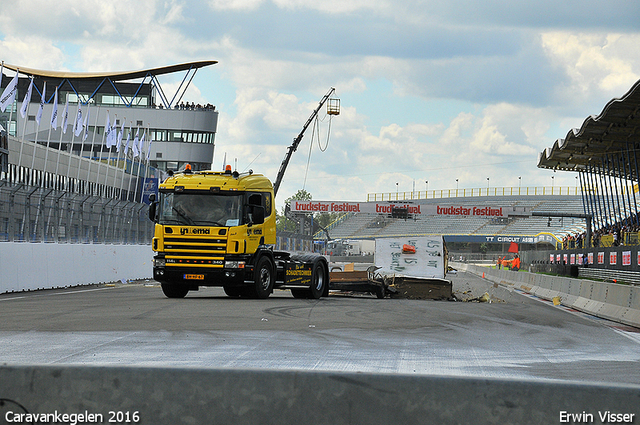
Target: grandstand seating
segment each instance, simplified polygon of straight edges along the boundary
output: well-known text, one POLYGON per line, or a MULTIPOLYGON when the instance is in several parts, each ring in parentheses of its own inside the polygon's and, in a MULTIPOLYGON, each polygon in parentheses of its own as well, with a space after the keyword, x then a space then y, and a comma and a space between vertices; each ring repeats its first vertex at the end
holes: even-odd
MULTIPOLYGON (((381 237, 440 234, 445 235, 512 235, 533 236, 543 232, 553 233, 559 239, 568 234, 582 233, 586 227, 584 220, 577 218, 552 218, 524 215, 501 219, 472 216, 449 216, 417 215, 408 219, 402 219, 368 213, 353 214, 334 226, 329 232, 332 238, 360 239, 381 237)), ((498 205, 504 207, 526 207, 533 211, 564 213, 584 213, 581 196, 553 196, 513 196, 450 198, 443 199, 415 200, 415 204, 429 204, 461 206, 494 207, 498 205)))

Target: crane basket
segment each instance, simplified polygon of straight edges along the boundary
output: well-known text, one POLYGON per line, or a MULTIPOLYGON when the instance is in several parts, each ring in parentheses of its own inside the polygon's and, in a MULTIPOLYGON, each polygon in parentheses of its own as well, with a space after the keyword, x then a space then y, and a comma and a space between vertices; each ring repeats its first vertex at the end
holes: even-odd
POLYGON ((339 115, 340 113, 340 99, 336 98, 330 98, 329 100, 328 98, 327 109, 327 114, 330 115, 339 115))

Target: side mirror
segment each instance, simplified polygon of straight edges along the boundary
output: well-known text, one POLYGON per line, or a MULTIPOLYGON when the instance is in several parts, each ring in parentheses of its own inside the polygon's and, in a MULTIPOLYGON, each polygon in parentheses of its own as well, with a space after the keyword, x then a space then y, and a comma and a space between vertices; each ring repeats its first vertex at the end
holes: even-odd
POLYGON ((155 194, 151 194, 150 193, 149 198, 150 203, 148 212, 149 218, 151 221, 156 222, 157 205, 156 198, 155 194))

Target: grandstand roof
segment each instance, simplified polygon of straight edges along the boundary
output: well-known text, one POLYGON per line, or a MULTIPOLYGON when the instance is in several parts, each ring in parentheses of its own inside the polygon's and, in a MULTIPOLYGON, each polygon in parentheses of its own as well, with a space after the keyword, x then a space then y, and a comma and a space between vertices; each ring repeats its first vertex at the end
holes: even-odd
POLYGON ((620 177, 637 181, 638 175, 635 164, 630 163, 628 152, 640 147, 640 81, 637 81, 623 97, 615 98, 608 102, 601 113, 597 116, 591 116, 586 119, 580 129, 572 129, 564 139, 557 140, 552 147, 545 149, 539 156, 538 167, 557 170, 572 171, 583 171, 589 166, 599 169, 611 170, 620 177), (612 167, 603 164, 614 158, 620 166, 612 167))
MULTIPOLYGON (((198 69, 218 63, 212 59, 207 61, 197 61, 133 71, 103 72, 74 72, 41 70, 3 63, 3 67, 27 76, 31 76, 57 86, 59 90, 67 89, 66 85, 81 98, 85 105, 99 92, 112 94, 120 96, 123 105, 130 107, 135 104, 137 96, 148 96, 151 85, 158 89, 154 103, 158 102, 164 107, 168 109, 181 100, 195 75, 198 69), (181 72, 186 71, 182 81, 172 96, 167 96, 157 77, 163 75, 181 72), (131 80, 141 80, 136 83, 131 80)), ((26 89, 27 80, 25 77, 22 86, 26 89)))
POLYGON ((77 80, 101 80, 107 78, 113 81, 124 81, 144 78, 149 75, 161 75, 201 68, 218 63, 217 61, 210 60, 208 61, 199 61, 154 68, 150 68, 136 71, 104 72, 73 72, 40 70, 3 63, 4 68, 19 72, 23 74, 36 77, 55 78, 77 80))

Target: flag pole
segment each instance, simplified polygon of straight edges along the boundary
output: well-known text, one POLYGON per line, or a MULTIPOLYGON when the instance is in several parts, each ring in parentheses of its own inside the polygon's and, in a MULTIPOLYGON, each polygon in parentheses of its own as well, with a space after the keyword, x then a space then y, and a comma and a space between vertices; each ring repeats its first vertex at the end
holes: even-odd
POLYGON ((58 178, 59 160, 62 147, 62 142, 63 136, 66 132, 68 113, 68 96, 66 101, 65 108, 65 109, 63 113, 63 121, 61 127, 61 131, 59 144, 55 171, 56 181, 58 178))
MULTIPOLYGON (((120 187, 122 192, 123 185, 126 169, 127 163, 127 159, 130 139, 132 130, 130 125, 129 131, 127 137, 127 141, 124 147, 124 163, 123 170, 121 178, 121 182, 120 187)), ((129 194, 130 190, 129 189, 130 185, 128 183, 127 194, 127 202, 129 199, 129 194)), ((133 167, 132 170, 133 172, 133 167)))
MULTIPOLYGON (((113 126, 110 125, 109 134, 107 137, 107 144, 109 145, 108 150, 108 154, 106 163, 105 180, 105 197, 106 195, 108 180, 109 168, 109 163, 111 156, 112 149, 113 145, 111 143, 112 134, 111 133, 113 130, 113 126)), ((114 123, 117 119, 117 114, 114 114, 114 123)))
POLYGON ((44 103, 46 95, 46 80, 43 85, 43 91, 41 95, 40 107, 36 116, 37 125, 36 129, 36 133, 34 149, 32 159, 31 169, 34 170, 35 164, 36 148, 38 144, 38 137, 41 118, 42 109, 44 108, 44 103))
MULTIPOLYGON (((107 128, 106 124, 104 130, 102 140, 100 146, 100 159, 99 157, 100 161, 102 156, 102 151, 104 146, 107 129, 107 128)), ((96 184, 99 185, 99 180, 100 176, 99 175, 100 171, 101 160, 98 166, 98 168, 96 180, 96 184)), ((107 116, 108 118, 109 111, 108 109, 107 112, 107 116)), ((100 195, 100 190, 98 193, 99 197, 100 195)))
MULTIPOLYGON (((74 120, 74 124, 72 127, 72 135, 70 147, 68 151, 69 155, 67 170, 66 176, 66 180, 69 181, 71 164, 72 153, 73 149, 73 145, 75 141, 75 137, 76 129, 78 118, 78 113, 76 113, 76 116, 74 120)), ((78 98, 78 109, 80 110, 81 106, 81 102, 79 96, 78 98)), ((80 160, 78 163, 78 170, 80 167, 80 160)))
POLYGON ((48 163, 48 157, 50 149, 51 132, 54 125, 54 118, 55 120, 55 125, 57 129, 57 102, 58 98, 57 94, 58 90, 58 86, 56 86, 54 97, 52 113, 52 117, 50 121, 49 132, 47 142, 47 149, 45 155, 45 161, 43 167, 43 171, 46 175, 47 171, 46 170, 48 163))
MULTIPOLYGON (((23 128, 23 132, 22 139, 20 143, 20 152, 18 162, 18 168, 20 168, 22 160, 23 148, 25 140, 26 129, 28 118, 28 111, 30 104, 31 96, 31 92, 33 88, 33 76, 31 76, 30 84, 28 89, 23 100, 23 104, 26 102, 25 114, 23 117, 24 121, 23 128)), ((22 113, 22 106, 21 108, 21 115, 22 113)), ((17 125, 16 127, 16 134, 17 132, 17 125)), ((34 154, 35 152, 35 146, 34 148, 34 154)))
MULTIPOLYGON (((87 105, 87 114, 84 119, 82 126, 80 147, 79 158, 79 164, 77 172, 76 181, 80 181, 80 174, 82 161, 83 157, 84 143, 88 130, 89 121, 88 123, 90 104, 90 100, 88 100, 87 105)), ((90 161, 89 163, 88 167, 90 165, 90 161)))
MULTIPOLYGON (((10 124, 12 120, 13 108, 13 103, 16 103, 16 97, 14 94, 14 99, 11 105, 8 123, 7 124, 7 134, 10 134, 10 124)), ((16 131, 15 135, 16 139, 18 137, 17 126, 17 121, 16 124, 16 131)), ((19 73, 19 67, 16 72, 16 75, 20 74, 19 73)), ((17 92, 17 86, 16 88, 16 94, 17 92)))
MULTIPOLYGON (((126 119, 126 117, 123 117, 123 121, 121 125, 121 130, 119 134, 116 134, 116 150, 118 154, 117 156, 116 163, 116 168, 120 167, 119 166, 120 156, 122 150, 122 146, 121 145, 126 119)), ((117 168, 114 174, 114 191, 115 189, 115 183, 117 180, 117 168)), ((117 197, 120 198, 121 196, 121 188, 119 188, 117 193, 117 197)))
POLYGON ((143 134, 142 143, 140 144, 139 151, 139 160, 137 178, 135 182, 135 186, 134 197, 133 201, 136 202, 137 197, 137 193, 139 184, 140 174, 142 163, 142 153, 144 142, 144 140, 146 131, 143 127, 143 134))
POLYGON ((25 95, 25 99, 24 97, 23 102, 24 104, 26 100, 25 116, 23 116, 24 121, 23 128, 23 139, 25 138, 26 132, 26 128, 28 120, 28 111, 30 106, 31 100, 31 91, 33 88, 33 82, 34 78, 35 77, 31 76, 30 88, 29 88, 27 93, 25 95), (28 100, 27 98, 28 95, 28 100))
MULTIPOLYGON (((89 157, 89 161, 87 173, 87 180, 91 185, 90 172, 91 167, 93 160, 93 154, 95 138, 97 131, 97 126, 100 109, 100 104, 98 104, 98 111, 96 112, 96 116, 93 133, 89 157)), ((96 189, 98 182, 98 178, 96 178, 96 189)), ((99 171, 99 163, 98 165, 98 173, 99 171)), ((91 192, 92 192, 93 195, 93 189, 91 192)))
MULTIPOLYGON (((144 183, 146 184, 147 180, 150 176, 149 177, 150 171, 150 165, 149 167, 150 161, 150 150, 153 140, 150 135, 149 145, 148 143, 146 158, 145 172, 144 183)), ((148 122, 148 128, 149 134, 151 134, 150 129, 150 125, 148 122)), ((141 201, 143 199, 142 198, 143 194, 141 197, 141 201)))
MULTIPOLYGON (((149 177, 148 175, 149 171, 150 155, 150 150, 153 140, 154 139, 150 138, 149 143, 147 150, 146 160, 145 179, 149 177)), ((151 134, 150 129, 150 125, 148 122, 148 126, 147 128, 149 132, 149 134, 151 134)))

